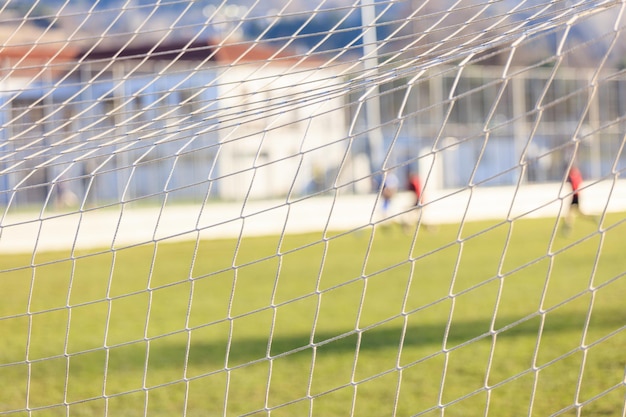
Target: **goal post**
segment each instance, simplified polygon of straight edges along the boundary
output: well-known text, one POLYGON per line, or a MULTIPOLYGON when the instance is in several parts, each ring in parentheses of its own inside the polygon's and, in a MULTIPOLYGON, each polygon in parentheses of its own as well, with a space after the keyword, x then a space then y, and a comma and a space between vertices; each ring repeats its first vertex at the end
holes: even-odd
POLYGON ((626 97, 624 1, 359 1, 271 2, 233 1, 77 2, 8 0, 0 9, 0 335, 0 416, 244 416, 626 415, 626 314, 626 262, 623 252, 626 214, 626 97))

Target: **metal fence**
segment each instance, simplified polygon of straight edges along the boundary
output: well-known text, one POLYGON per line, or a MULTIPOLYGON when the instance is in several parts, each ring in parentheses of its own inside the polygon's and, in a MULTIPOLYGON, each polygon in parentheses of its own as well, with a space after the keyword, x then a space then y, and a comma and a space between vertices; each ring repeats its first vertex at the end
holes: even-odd
POLYGON ((586 179, 598 179, 626 168, 626 154, 621 148, 626 130, 626 79, 623 73, 612 71, 608 77, 591 69, 564 67, 557 71, 542 67, 519 70, 511 69, 505 77, 502 67, 482 67, 452 68, 432 74, 425 73, 419 80, 398 79, 383 86, 381 97, 387 144, 391 149, 395 163, 404 170, 424 170, 420 163, 431 161, 425 157, 436 154, 440 165, 438 187, 453 188, 479 183, 486 185, 511 185, 520 180, 531 183, 562 181, 568 164, 573 156, 586 179))

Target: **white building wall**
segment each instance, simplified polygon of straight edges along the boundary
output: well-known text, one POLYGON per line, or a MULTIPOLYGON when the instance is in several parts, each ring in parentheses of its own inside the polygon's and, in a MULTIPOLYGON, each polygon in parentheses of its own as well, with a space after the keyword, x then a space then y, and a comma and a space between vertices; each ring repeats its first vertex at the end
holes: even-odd
POLYGON ((277 197, 290 194, 299 195, 310 191, 316 175, 323 175, 338 166, 346 150, 347 143, 334 144, 347 136, 343 95, 333 91, 339 88, 339 80, 332 71, 315 68, 289 71, 284 66, 276 65, 247 64, 228 68, 219 78, 220 118, 220 143, 218 163, 220 197, 228 199, 277 197))

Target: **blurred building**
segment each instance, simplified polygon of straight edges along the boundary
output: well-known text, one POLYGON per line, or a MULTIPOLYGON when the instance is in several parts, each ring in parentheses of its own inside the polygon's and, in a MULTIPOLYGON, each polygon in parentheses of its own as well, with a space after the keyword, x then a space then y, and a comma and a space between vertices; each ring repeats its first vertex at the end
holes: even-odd
MULTIPOLYGON (((222 43, 218 41, 146 42, 141 37, 121 44, 78 44, 48 30, 0 26, 8 40, 0 51, 0 204, 21 205, 62 202, 64 192, 76 196, 77 201, 99 205, 114 201, 181 201, 302 196, 336 188, 356 193, 370 191, 371 171, 367 161, 372 155, 367 141, 368 127, 358 103, 367 86, 352 79, 344 63, 327 61, 254 42, 222 43)), ((510 77, 502 78, 501 67, 477 63, 462 68, 438 66, 415 79, 396 76, 380 85, 381 118, 385 140, 386 168, 392 168, 401 180, 417 169, 432 188, 459 188, 469 184, 511 185, 523 182, 563 181, 564 166, 576 148, 578 162, 586 179, 599 178, 626 166, 626 157, 621 150, 626 109, 626 82, 622 73, 595 74, 592 70, 562 66, 555 73, 550 65, 513 68, 510 77)))
POLYGON ((396 79, 381 86, 382 117, 394 164, 406 170, 419 170, 424 178, 429 175, 432 188, 460 188, 469 184, 494 185, 514 185, 520 182, 537 183, 562 181, 572 157, 581 168, 586 179, 600 179, 626 167, 626 154, 621 150, 626 129, 626 77, 623 72, 608 68, 599 73, 593 68, 563 66, 556 68, 550 66, 510 68, 511 77, 502 78, 502 66, 470 65, 466 67, 441 67, 425 73, 418 80, 396 79))
POLYGON ((14 84, 0 91, 2 129, 0 139, 3 150, 0 201, 20 204, 39 203, 67 191, 89 204, 117 201, 170 198, 185 201, 207 198, 229 199, 295 195, 317 191, 315 177, 336 169, 345 153, 345 145, 335 143, 345 136, 346 125, 343 94, 338 90, 342 80, 332 70, 321 68, 314 58, 307 60, 261 45, 241 43, 225 45, 199 42, 161 44, 129 43, 124 46, 87 48, 82 51, 70 50, 64 55, 59 55, 61 48, 23 52, 23 59, 16 64, 11 59, 19 53, 11 49, 1 51, 7 80, 14 84), (56 64, 64 56, 64 65, 56 64))

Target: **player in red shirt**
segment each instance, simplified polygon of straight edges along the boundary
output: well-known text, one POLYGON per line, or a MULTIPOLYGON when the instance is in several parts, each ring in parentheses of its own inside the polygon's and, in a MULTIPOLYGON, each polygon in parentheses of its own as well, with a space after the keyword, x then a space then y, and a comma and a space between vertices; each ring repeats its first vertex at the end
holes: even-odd
POLYGON ((583 213, 580 207, 580 189, 583 182, 582 172, 574 165, 570 169, 568 173, 567 181, 570 185, 572 189, 572 197, 569 209, 564 218, 563 232, 566 236, 570 234, 573 227, 575 218, 577 215, 582 216, 591 220, 597 223, 597 218, 593 216, 589 216, 583 213))
POLYGON ((421 181, 418 175, 414 173, 413 173, 409 175, 409 186, 410 190, 414 192, 415 196, 415 206, 419 206, 421 204, 422 186, 421 181))
POLYGON ((420 222, 427 230, 434 230, 431 225, 427 225, 423 220, 422 214, 423 198, 423 190, 421 180, 417 173, 410 173, 408 179, 408 189, 413 192, 415 200, 413 208, 402 218, 402 226, 405 233, 410 233, 416 223, 420 222))
POLYGON ((572 166, 568 174, 567 180, 570 184, 572 188, 573 194, 571 204, 571 206, 579 206, 579 190, 582 184, 583 180, 582 175, 580 171, 576 166, 572 166))

